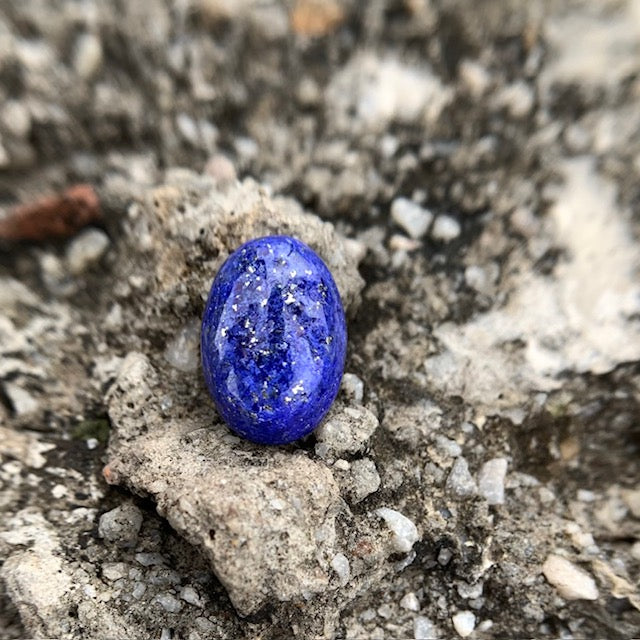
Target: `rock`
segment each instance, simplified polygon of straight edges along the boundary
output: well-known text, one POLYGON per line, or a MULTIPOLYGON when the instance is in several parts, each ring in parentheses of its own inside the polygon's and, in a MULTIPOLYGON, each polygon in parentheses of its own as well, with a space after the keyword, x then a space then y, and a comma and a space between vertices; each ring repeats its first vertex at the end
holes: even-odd
POLYGON ((459 636, 464 638, 467 637, 473 633, 475 627, 476 619, 475 615, 470 611, 461 611, 452 616, 452 622, 455 630, 459 636))
POLYGON ((169 613, 178 613, 182 608, 182 603, 176 597, 169 593, 164 593, 166 594, 161 594, 155 597, 154 602, 161 606, 163 609, 169 613))
POLYGON ((456 458, 446 481, 446 489, 458 497, 468 497, 477 494, 477 486, 469 471, 468 464, 464 456, 456 458))
POLYGON ((416 612, 420 610, 420 603, 414 592, 407 592, 400 601, 400 607, 407 610, 416 612))
POLYGON ((431 124, 435 122, 452 97, 451 89, 444 86, 425 64, 419 67, 406 65, 394 57, 380 57, 369 51, 356 55, 333 79, 326 90, 326 99, 329 121, 342 130, 358 130, 383 131, 392 121, 409 122, 419 119, 431 124))
POLYGON ((33 434, 17 432, 13 430, 0 426, 0 454, 19 460, 26 466, 38 469, 44 467, 46 463, 46 459, 43 453, 55 448, 55 444, 42 442, 33 434))
POLYGON ((342 389, 348 398, 357 404, 362 404, 364 396, 364 382, 355 374, 346 372, 343 376, 341 386, 342 389))
POLYGON ((400 553, 409 553, 414 545, 419 539, 418 531, 414 523, 404 515, 395 510, 384 507, 376 510, 376 514, 384 520, 393 534, 392 543, 395 550, 400 553))
POLYGON ((345 555, 341 553, 338 553, 332 558, 331 563, 332 568, 339 577, 341 586, 345 586, 349 582, 350 574, 350 566, 349 561, 345 555))
POLYGON ((97 35, 91 33, 87 33, 79 36, 75 44, 75 48, 73 56, 73 64, 78 74, 85 79, 89 79, 95 75, 99 70, 103 61, 103 51, 101 41, 97 35))
POLYGON ((350 466, 349 472, 350 482, 347 490, 352 503, 356 504, 360 502, 370 495, 374 493, 379 489, 381 481, 374 462, 368 458, 364 458, 353 461, 350 466))
POLYGON ((159 511, 187 540, 201 548, 220 580, 224 584, 235 607, 243 616, 255 612, 267 601, 287 601, 323 591, 328 585, 329 558, 334 557, 335 519, 338 507, 337 487, 329 470, 301 455, 292 455, 274 448, 266 449, 229 437, 225 426, 211 423, 211 407, 205 402, 198 402, 186 416, 180 405, 185 398, 176 394, 173 406, 162 413, 159 406, 158 375, 144 355, 132 353, 125 358, 120 375, 108 395, 109 409, 114 434, 109 447, 110 461, 103 473, 109 482, 123 484, 152 496, 159 511))
POLYGON ((391 207, 391 216, 394 221, 409 234, 411 238, 418 239, 424 236, 428 229, 433 219, 433 215, 429 210, 425 209, 418 204, 406 198, 401 197, 393 200, 391 207))
POLYGON ((455 239, 460 235, 461 231, 460 223, 454 218, 447 215, 439 215, 435 220, 431 233, 432 237, 436 240, 443 242, 449 242, 455 239))
POLYGON ((568 600, 597 600, 599 596, 598 590, 594 580, 587 572, 575 565, 564 557, 552 554, 547 557, 543 565, 542 571, 547 580, 554 586, 562 597, 568 600))
POLYGON ((495 458, 487 462, 482 466, 478 475, 478 489, 480 494, 487 500, 488 504, 493 505, 504 504, 504 498, 505 480, 508 463, 505 458, 495 458))
POLYGON ((74 275, 80 275, 100 260, 107 250, 110 244, 110 239, 104 232, 98 229, 89 229, 80 233, 69 245, 66 252, 66 261, 70 272, 74 275))
POLYGON ((32 394, 17 383, 7 381, 2 385, 7 398, 10 402, 13 409, 18 416, 23 416, 36 413, 40 406, 38 401, 32 394))
POLYGON ((134 547, 137 540, 139 531, 142 525, 143 519, 141 511, 134 505, 130 503, 126 503, 105 513, 100 517, 98 529, 99 536, 109 542, 114 543, 122 547, 134 547))
POLYGON ((362 406, 346 407, 336 402, 319 428, 315 432, 318 443, 317 448, 321 446, 323 450, 335 455, 340 455, 346 453, 354 454, 363 450, 378 426, 378 421, 374 414, 362 406))
POLYGON ((413 624, 413 634, 414 640, 433 640, 437 637, 434 626, 430 619, 424 616, 415 616, 413 624))
POLYGON ((193 319, 185 324, 176 334, 174 338, 168 343, 165 349, 164 356, 168 363, 177 369, 184 372, 189 373, 197 370, 200 363, 200 329, 201 321, 198 319, 193 319))

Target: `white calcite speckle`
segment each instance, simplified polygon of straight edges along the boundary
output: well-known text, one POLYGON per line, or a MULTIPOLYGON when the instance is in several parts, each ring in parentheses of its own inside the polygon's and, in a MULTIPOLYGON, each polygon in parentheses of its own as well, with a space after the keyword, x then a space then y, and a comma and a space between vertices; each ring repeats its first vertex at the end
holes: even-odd
POLYGON ((487 462, 482 466, 478 476, 478 485, 479 493, 487 499, 488 504, 493 505, 504 504, 505 478, 508 464, 506 458, 495 458, 487 462))
POLYGON ((384 507, 376 510, 376 514, 384 520, 393 534, 392 542, 395 550, 402 553, 406 553, 410 552, 413 546, 419 539, 418 531, 415 524, 408 518, 399 512, 389 508, 384 507))
POLYGON ((428 210, 413 201, 403 197, 398 197, 392 201, 390 212, 393 221, 405 231, 411 238, 418 239, 425 235, 433 219, 433 214, 428 210))
POLYGON ((461 611, 452 616, 452 622, 455 630, 459 636, 464 638, 469 636, 474 631, 476 622, 476 617, 472 612, 467 610, 468 611, 461 611))
POLYGON ((551 554, 547 558, 542 567, 542 571, 545 577, 556 589, 561 596, 568 600, 595 600, 600 596, 594 579, 588 573, 571 562, 567 559, 559 555, 551 554))

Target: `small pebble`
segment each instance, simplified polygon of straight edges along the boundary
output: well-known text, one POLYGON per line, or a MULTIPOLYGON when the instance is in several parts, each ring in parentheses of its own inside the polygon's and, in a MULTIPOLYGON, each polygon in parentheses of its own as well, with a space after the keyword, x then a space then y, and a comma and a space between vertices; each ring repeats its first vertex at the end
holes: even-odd
POLYGON ((103 61, 103 49, 100 39, 95 34, 80 34, 75 44, 75 48, 73 56, 73 64, 78 75, 85 79, 89 79, 97 73, 101 66, 103 61))
POLYGON ((547 558, 542 568, 542 571, 547 580, 556 588, 560 596, 568 600, 595 600, 600 596, 594 579, 585 571, 574 564, 562 556, 551 554, 547 558))
POLYGON ((460 223, 453 217, 446 215, 439 215, 435 221, 431 233, 432 237, 436 240, 443 242, 449 242, 455 239, 460 235, 461 231, 460 223))
POLYGON ((178 613, 182 608, 182 604, 176 597, 169 593, 165 593, 157 595, 154 599, 154 602, 157 602, 163 609, 169 613, 178 613))
POLYGON ((442 548, 439 552, 437 558, 437 562, 442 566, 446 566, 450 561, 453 555, 450 549, 446 548, 442 548))
POLYGON ((414 619, 414 640, 434 640, 436 637, 435 629, 433 624, 430 619, 424 616, 416 616, 414 619))
POLYGON ((155 565, 161 565, 165 564, 165 559, 161 554, 153 552, 140 552, 135 555, 135 559, 143 566, 147 567, 155 565))
POLYGON ((416 612, 420 610, 420 603, 414 592, 407 592, 400 601, 400 606, 404 609, 411 611, 416 612))
POLYGON ((142 512, 134 505, 130 503, 126 503, 110 511, 105 513, 100 517, 98 531, 99 536, 109 542, 115 543, 121 547, 134 547, 143 521, 142 512))
POLYGON ((69 245, 66 252, 66 262, 70 272, 74 275, 79 275, 84 272, 98 262, 106 252, 110 244, 110 239, 101 229, 89 229, 80 233, 69 245))
POLYGON ((445 488, 451 493, 459 497, 468 497, 477 494, 477 487, 475 481, 469 472, 468 463, 464 457, 457 457, 446 481, 445 488))
POLYGON ((394 199, 391 205, 391 217, 395 223, 408 233, 411 238, 418 239, 424 236, 428 229, 433 219, 433 214, 428 210, 422 207, 411 200, 403 197, 394 199))
POLYGON ((348 582, 350 577, 350 564, 348 559, 345 555, 341 553, 337 553, 331 560, 331 566, 339 578, 341 586, 345 586, 348 582))
POLYGON ((475 615, 470 611, 461 611, 452 616, 452 621, 454 628, 460 637, 466 638, 474 631, 476 620, 475 615))
POLYGON ((401 553, 406 553, 410 552, 413 546, 419 539, 418 532, 416 526, 412 521, 402 514, 392 509, 383 507, 376 510, 375 514, 384 519, 387 525, 393 534, 393 545, 395 550, 401 553))
POLYGON ((363 458, 354 461, 350 464, 350 468, 352 485, 351 498, 353 503, 357 504, 380 488, 381 480, 374 462, 369 458, 363 458))
POLYGON ((495 458, 485 463, 480 470, 478 478, 478 489, 480 494, 485 497, 489 505, 498 505, 504 503, 505 480, 508 463, 505 458, 495 458))
POLYGON ((145 583, 141 582, 136 582, 132 591, 132 597, 139 600, 143 596, 146 591, 147 587, 145 583))
POLYGON ((166 346, 164 354, 165 358, 170 365, 179 370, 185 372, 191 372, 197 370, 200 360, 199 344, 200 334, 200 320, 194 319, 188 322, 179 330, 171 341, 166 346))
POLYGON ((203 605, 202 601, 196 590, 190 586, 184 586, 181 590, 179 595, 181 599, 188 603, 198 607, 202 607, 203 605))
POLYGON ((362 404, 364 396, 364 383, 358 376, 352 373, 345 373, 342 378, 341 387, 346 396, 358 404, 362 404))

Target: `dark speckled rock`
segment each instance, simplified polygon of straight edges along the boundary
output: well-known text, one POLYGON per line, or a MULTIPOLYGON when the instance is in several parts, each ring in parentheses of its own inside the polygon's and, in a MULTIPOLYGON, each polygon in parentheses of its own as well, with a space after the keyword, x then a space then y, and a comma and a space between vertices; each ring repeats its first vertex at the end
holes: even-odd
POLYGON ((282 444, 294 441, 310 433, 320 422, 335 398, 341 381, 346 351, 346 331, 344 311, 336 285, 326 265, 307 245, 289 236, 272 236, 253 240, 243 245, 228 258, 214 280, 203 317, 201 341, 203 371, 208 388, 223 419, 238 434, 255 442, 266 444, 282 444))

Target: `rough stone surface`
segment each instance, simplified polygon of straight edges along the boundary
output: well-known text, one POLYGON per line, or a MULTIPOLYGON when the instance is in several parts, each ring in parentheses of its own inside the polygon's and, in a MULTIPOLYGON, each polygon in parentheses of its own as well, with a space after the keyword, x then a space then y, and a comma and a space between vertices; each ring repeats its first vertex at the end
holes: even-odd
POLYGON ((394 639, 459 637, 453 617, 464 612, 471 638, 626 638, 639 636, 640 333, 638 185, 640 181, 640 17, 634 0, 438 2, 416 1, 216 0, 121 2, 27 1, 0 4, 0 229, 13 209, 86 182, 96 189, 103 216, 79 235, 35 244, 0 242, 0 637, 7 638, 208 640, 254 638, 394 639), (212 408, 199 370, 198 327, 212 278, 228 255, 250 238, 282 233, 300 237, 327 262, 346 306, 349 335, 345 377, 334 408, 316 436, 268 452, 233 437, 212 408), (143 516, 133 547, 99 537, 101 517, 131 503, 143 516), (390 509, 414 524, 420 537, 404 552, 379 509, 390 509), (391 206, 401 198, 434 215, 426 230, 394 220, 391 206), (562 596, 564 584, 594 600, 562 596), (451 484, 465 465, 472 482, 451 484))

